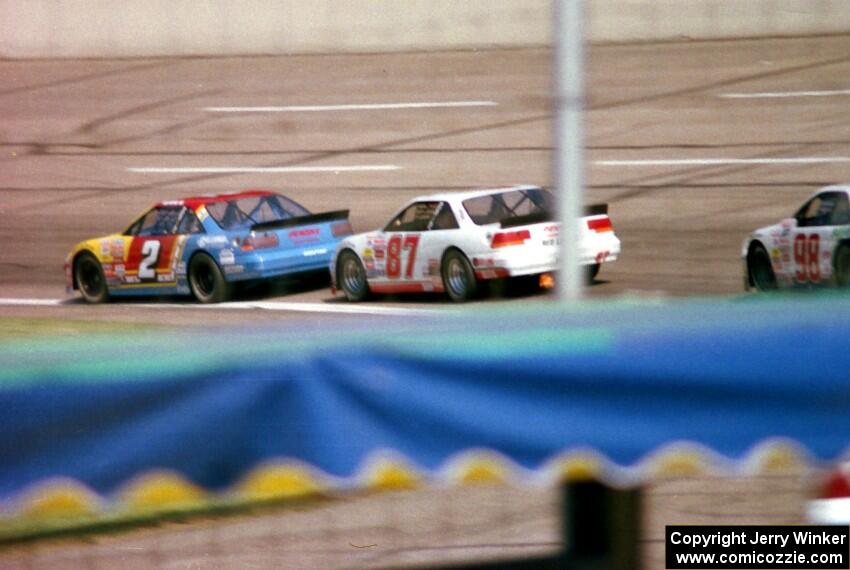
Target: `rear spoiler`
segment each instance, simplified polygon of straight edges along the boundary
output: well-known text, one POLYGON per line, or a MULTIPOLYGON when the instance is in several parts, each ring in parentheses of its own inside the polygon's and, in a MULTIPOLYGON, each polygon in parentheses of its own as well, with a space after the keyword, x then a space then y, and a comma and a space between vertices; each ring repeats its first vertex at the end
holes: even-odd
POLYGON ((296 226, 315 224, 336 221, 347 220, 349 216, 349 210, 338 210, 279 220, 257 223, 251 226, 251 231, 255 231, 279 229, 296 226))
MULTIPOLYGON (((543 211, 523 216, 506 218, 500 221, 500 228, 507 228, 546 222, 556 221, 552 211, 543 211)), ((588 216, 607 215, 608 211, 608 203, 602 203, 585 206, 583 212, 583 216, 588 216)))
POLYGON ((608 215, 608 203, 601 203, 599 204, 594 204, 585 206, 583 215, 587 216, 608 215))

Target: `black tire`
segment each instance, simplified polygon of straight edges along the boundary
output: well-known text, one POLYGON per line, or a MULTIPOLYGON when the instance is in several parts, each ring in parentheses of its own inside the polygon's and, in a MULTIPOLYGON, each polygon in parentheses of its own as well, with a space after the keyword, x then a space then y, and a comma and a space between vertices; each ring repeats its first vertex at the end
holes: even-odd
POLYGON ((601 267, 601 263, 596 263, 585 267, 585 279, 587 284, 591 284, 595 282, 601 267))
POLYGON ((850 287, 850 245, 846 244, 841 244, 838 248, 834 256, 834 272, 835 284, 841 288, 846 288, 850 287))
POLYGON ((777 289, 777 284, 776 279, 768 253, 762 245, 756 245, 751 250, 748 256, 747 261, 749 274, 753 285, 756 290, 764 292, 773 291, 777 289))
POLYGON ((464 302, 469 300, 475 296, 478 288, 478 283, 475 277, 474 270, 466 257, 461 251, 454 249, 450 249, 443 257, 441 268, 441 273, 444 289, 449 298, 455 302, 464 302))
POLYGON ((231 286, 225 279, 219 267, 212 257, 205 253, 198 253, 191 259, 188 271, 188 278, 191 291, 194 296, 199 302, 204 304, 226 302, 231 296, 231 286))
POLYGON ((337 273, 336 278, 338 286, 343 292, 347 300, 351 302, 360 302, 368 298, 369 294, 369 289, 366 271, 358 256, 352 250, 344 250, 339 256, 337 263, 337 273))
POLYGON ((95 256, 89 253, 83 253, 76 260, 74 264, 74 276, 79 290, 84 300, 90 303, 102 303, 108 300, 109 296, 108 288, 102 266, 95 256))

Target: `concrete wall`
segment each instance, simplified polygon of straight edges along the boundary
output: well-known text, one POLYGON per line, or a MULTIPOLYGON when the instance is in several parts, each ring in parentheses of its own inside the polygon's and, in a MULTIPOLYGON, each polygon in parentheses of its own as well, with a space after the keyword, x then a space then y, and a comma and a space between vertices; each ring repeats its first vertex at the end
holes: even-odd
MULTIPOLYGON (((291 52, 364 51, 444 48, 500 45, 504 46, 548 44, 551 40, 551 0, 0 0, 0 57, 113 57, 244 54, 275 54, 291 52)), ((586 0, 590 41, 614 41, 828 33, 850 31, 850 0, 586 0)))

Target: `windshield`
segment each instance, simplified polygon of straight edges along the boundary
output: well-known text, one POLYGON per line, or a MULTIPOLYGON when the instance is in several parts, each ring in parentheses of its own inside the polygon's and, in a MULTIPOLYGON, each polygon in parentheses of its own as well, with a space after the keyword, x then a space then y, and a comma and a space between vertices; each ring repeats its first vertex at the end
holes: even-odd
POLYGON ((293 201, 280 195, 268 195, 266 196, 254 196, 219 202, 210 203, 206 205, 206 210, 222 229, 230 231, 248 229, 256 223, 271 222, 309 215, 309 211, 293 201))
POLYGON ((498 223, 504 220, 536 214, 544 214, 552 210, 552 195, 547 191, 540 188, 515 190, 468 199, 463 202, 463 206, 474 223, 480 225, 498 223))

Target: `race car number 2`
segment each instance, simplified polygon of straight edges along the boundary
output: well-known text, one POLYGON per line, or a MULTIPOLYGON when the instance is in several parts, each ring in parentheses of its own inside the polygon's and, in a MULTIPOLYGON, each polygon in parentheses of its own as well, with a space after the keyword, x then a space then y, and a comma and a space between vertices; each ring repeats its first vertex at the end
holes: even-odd
POLYGON ((820 281, 820 268, 819 264, 820 242, 820 238, 818 234, 812 234, 808 236, 799 233, 794 240, 794 257, 797 268, 795 277, 798 282, 803 283, 810 281, 816 283, 820 281))
POLYGON ((156 279, 156 274, 155 267, 159 259, 160 249, 160 242, 156 240, 148 240, 143 243, 141 251, 143 257, 139 265, 138 278, 145 280, 156 279))
POLYGON ((402 261, 402 255, 404 251, 408 252, 407 257, 407 261, 404 273, 404 278, 409 279, 413 277, 413 273, 416 254, 420 236, 414 234, 406 236, 395 235, 390 238, 387 244, 386 276, 391 279, 397 279, 401 277, 402 261))

